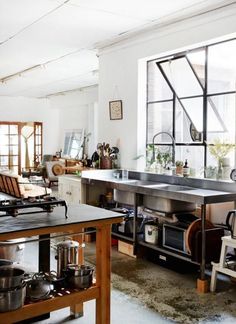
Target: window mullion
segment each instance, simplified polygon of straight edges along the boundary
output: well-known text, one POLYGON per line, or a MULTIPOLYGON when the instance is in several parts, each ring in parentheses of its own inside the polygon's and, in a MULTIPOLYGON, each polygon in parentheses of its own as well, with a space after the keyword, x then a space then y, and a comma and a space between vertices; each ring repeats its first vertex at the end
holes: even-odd
POLYGON ((204 153, 204 168, 206 168, 207 164, 207 144, 206 146, 207 138, 207 94, 208 76, 208 47, 206 47, 205 50, 205 82, 203 90, 203 135, 204 153))

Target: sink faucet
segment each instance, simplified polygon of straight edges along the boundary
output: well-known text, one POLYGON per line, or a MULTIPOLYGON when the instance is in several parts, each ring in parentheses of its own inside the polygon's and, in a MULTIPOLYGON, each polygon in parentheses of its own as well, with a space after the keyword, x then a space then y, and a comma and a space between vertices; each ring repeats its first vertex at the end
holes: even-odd
POLYGON ((172 142, 172 162, 174 166, 175 160, 175 140, 173 136, 168 132, 164 131, 162 131, 157 133, 153 136, 152 143, 153 147, 152 150, 153 148, 152 157, 152 164, 155 160, 155 153, 154 142, 156 137, 162 134, 166 134, 167 135, 171 138, 172 142))

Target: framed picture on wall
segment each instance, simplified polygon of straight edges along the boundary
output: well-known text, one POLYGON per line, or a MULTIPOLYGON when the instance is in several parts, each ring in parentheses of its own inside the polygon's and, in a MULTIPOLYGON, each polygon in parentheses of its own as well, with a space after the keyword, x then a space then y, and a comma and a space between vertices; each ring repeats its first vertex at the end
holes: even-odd
POLYGON ((109 106, 110 120, 119 120, 123 119, 122 102, 121 100, 114 100, 116 101, 111 101, 109 102, 109 106))

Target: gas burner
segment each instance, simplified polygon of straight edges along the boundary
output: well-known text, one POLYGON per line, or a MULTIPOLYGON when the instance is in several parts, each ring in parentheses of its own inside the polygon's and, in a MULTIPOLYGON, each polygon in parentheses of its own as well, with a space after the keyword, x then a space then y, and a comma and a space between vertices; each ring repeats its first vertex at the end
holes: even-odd
POLYGON ((65 208, 65 216, 67 219, 67 205, 65 201, 66 200, 60 200, 54 197, 46 196, 42 197, 29 197, 26 199, 20 199, 4 200, 0 201, 0 212, 3 211, 7 214, 2 216, 11 216, 15 217, 21 214, 28 214, 39 213, 43 211, 46 212, 51 213, 56 206, 64 206, 65 208), (28 208, 39 208, 39 210, 35 211, 28 211, 30 212, 23 211, 22 213, 18 213, 20 209, 25 209, 28 208))
POLYGON ((15 206, 20 205, 22 204, 22 200, 20 199, 11 199, 6 200, 1 200, 0 203, 0 207, 3 206, 15 206))

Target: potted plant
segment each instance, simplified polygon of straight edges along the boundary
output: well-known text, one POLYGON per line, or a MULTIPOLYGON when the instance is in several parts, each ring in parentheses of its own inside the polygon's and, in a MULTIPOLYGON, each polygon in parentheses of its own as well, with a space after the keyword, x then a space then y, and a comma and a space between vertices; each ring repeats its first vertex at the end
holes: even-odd
POLYGON ((210 165, 206 167, 204 171, 205 171, 205 175, 204 173, 205 178, 214 179, 216 179, 218 170, 216 169, 218 168, 210 165))
POLYGON ((175 162, 176 168, 176 174, 179 175, 183 175, 183 161, 178 160, 175 162))
POLYGON ((227 143, 219 139, 215 139, 213 143, 214 144, 208 144, 208 148, 210 153, 217 161, 217 169, 218 167, 217 174, 217 178, 220 179, 222 178, 222 169, 223 163, 227 155, 235 148, 235 144, 227 143))
POLYGON ((158 150, 157 154, 156 159, 159 164, 163 169, 167 169, 167 168, 171 162, 172 161, 172 157, 171 153, 167 152, 165 152, 163 153, 158 150))

